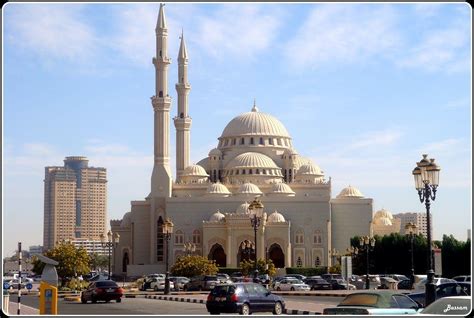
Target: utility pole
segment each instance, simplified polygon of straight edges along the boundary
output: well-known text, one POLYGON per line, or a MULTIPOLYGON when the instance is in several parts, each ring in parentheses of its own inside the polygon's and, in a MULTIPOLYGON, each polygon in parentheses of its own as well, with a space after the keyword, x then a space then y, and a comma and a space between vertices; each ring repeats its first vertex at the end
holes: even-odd
POLYGON ((22 253, 21 242, 18 242, 18 261, 19 267, 18 286, 18 302, 17 315, 20 315, 21 299, 21 292, 22 268, 22 262, 21 264, 22 258, 22 253))

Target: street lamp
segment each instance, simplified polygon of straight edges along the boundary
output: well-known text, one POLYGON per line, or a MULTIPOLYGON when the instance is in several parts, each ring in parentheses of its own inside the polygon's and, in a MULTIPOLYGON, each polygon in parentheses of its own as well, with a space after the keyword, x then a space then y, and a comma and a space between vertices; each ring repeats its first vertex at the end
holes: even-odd
POLYGON ((427 306, 433 302, 436 298, 434 280, 434 276, 432 256, 430 209, 431 199, 433 202, 436 198, 436 193, 439 182, 439 177, 440 167, 435 163, 435 159, 427 159, 428 155, 423 153, 423 158, 418 162, 412 173, 415 181, 415 186, 419 196, 420 202, 425 204, 427 216, 427 229, 428 251, 428 264, 427 279, 425 293, 425 305, 427 306))
POLYGON ((417 227, 414 223, 410 222, 409 222, 405 225, 405 229, 410 240, 411 261, 411 275, 410 280, 411 288, 413 288, 414 280, 414 272, 415 274, 414 267, 414 250, 413 243, 415 234, 417 227))
POLYGON ((337 259, 340 255, 339 251, 334 248, 331 250, 330 251, 330 255, 332 258, 332 266, 335 266, 337 262, 337 259))
POLYGON ((360 237, 359 241, 360 249, 359 247, 360 252, 365 250, 366 254, 366 289, 370 289, 369 270, 369 256, 370 250, 373 250, 375 245, 375 237, 364 236, 360 237))
POLYGON ((346 249, 347 256, 348 255, 352 256, 350 257, 355 257, 358 253, 359 249, 357 247, 351 246, 351 247, 346 249))
POLYGON ((169 270, 169 243, 173 229, 174 224, 173 224, 169 218, 167 218, 167 220, 163 223, 162 228, 162 235, 166 242, 166 264, 165 283, 164 294, 167 295, 170 293, 170 289, 169 270))
POLYGON ((251 224, 254 230, 255 250, 255 256, 254 273, 254 277, 256 280, 258 274, 257 263, 257 231, 260 225, 261 220, 263 215, 263 211, 264 205, 260 202, 258 198, 255 198, 251 203, 248 208, 248 209, 250 213, 250 218, 251 224))
POLYGON ((111 278, 111 248, 117 246, 119 242, 120 235, 117 232, 113 233, 110 229, 107 233, 107 242, 104 233, 100 234, 100 238, 102 247, 107 247, 108 249, 108 280, 112 279, 111 278))
POLYGON ((195 253, 196 249, 196 244, 189 242, 185 243, 184 244, 184 249, 187 256, 188 256, 195 253))

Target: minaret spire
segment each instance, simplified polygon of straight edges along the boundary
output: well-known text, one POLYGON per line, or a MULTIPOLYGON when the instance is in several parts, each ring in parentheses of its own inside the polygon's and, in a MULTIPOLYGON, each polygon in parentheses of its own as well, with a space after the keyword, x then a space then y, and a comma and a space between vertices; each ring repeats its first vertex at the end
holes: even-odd
POLYGON ((168 82, 167 77, 168 71, 168 67, 172 60, 168 57, 167 42, 168 31, 167 29, 164 8, 164 4, 160 4, 160 8, 155 31, 156 35, 156 55, 153 59, 153 63, 155 67, 155 95, 151 98, 154 112, 154 164, 151 182, 151 196, 158 198, 171 197, 171 184, 172 180, 169 162, 169 137, 170 129, 169 125, 170 117, 169 112, 171 104, 171 99, 168 93, 168 82))
POLYGON ((188 95, 191 88, 190 84, 188 82, 188 56, 183 31, 182 29, 180 46, 178 56, 178 84, 177 82, 176 87, 178 102, 178 115, 174 118, 174 122, 176 129, 176 171, 178 182, 185 168, 190 165, 190 129, 192 121, 188 114, 188 95))

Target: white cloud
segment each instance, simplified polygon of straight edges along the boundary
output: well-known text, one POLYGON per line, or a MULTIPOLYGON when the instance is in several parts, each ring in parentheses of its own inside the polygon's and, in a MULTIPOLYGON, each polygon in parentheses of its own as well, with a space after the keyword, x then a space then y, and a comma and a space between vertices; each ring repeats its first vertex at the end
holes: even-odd
POLYGON ((399 140, 403 134, 401 131, 389 130, 380 131, 370 132, 363 135, 357 137, 355 141, 349 146, 349 149, 354 149, 371 147, 376 146, 387 146, 392 144, 399 140))
POLYGON ((293 65, 299 67, 309 66, 315 68, 323 64, 330 62, 346 63, 362 61, 392 49, 397 45, 399 36, 394 28, 395 16, 389 6, 382 6, 340 5, 330 4, 326 5, 319 5, 309 13, 308 17, 297 32, 294 38, 286 46, 286 56, 293 65))
POLYGON ((435 156, 440 154, 445 155, 456 155, 461 152, 465 152, 467 149, 463 143, 460 139, 451 138, 435 142, 429 143, 424 145, 419 148, 419 152, 422 153, 435 154, 435 156))
POLYGON ((468 27, 459 25, 445 29, 433 30, 422 39, 421 38, 420 43, 407 51, 405 56, 398 61, 398 65, 403 67, 420 68, 433 72, 442 70, 448 72, 470 71, 471 61, 468 53, 470 41, 470 31, 468 27))
POLYGON ((94 31, 85 20, 82 14, 83 5, 75 4, 62 5, 54 4, 10 4, 5 7, 6 11, 4 14, 5 20, 5 32, 7 39, 26 50, 31 50, 47 60, 58 58, 77 61, 84 61, 96 53, 98 43, 94 31))
POLYGON ((277 7, 269 5, 241 4, 222 5, 212 14, 198 17, 198 23, 195 43, 199 45, 210 54, 218 58, 223 58, 230 55, 233 57, 250 58, 269 47, 275 38, 281 25, 282 14, 277 7))

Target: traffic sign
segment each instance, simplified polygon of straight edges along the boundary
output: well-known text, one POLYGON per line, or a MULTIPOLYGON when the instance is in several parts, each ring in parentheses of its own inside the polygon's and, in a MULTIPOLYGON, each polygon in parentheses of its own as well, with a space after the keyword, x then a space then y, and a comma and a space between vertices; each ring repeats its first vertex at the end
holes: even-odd
POLYGON ((10 288, 10 284, 8 282, 4 282, 3 285, 3 289, 9 289, 10 288))
POLYGON ((33 288, 31 287, 33 287, 31 283, 27 283, 26 286, 26 288, 29 290, 33 288))

